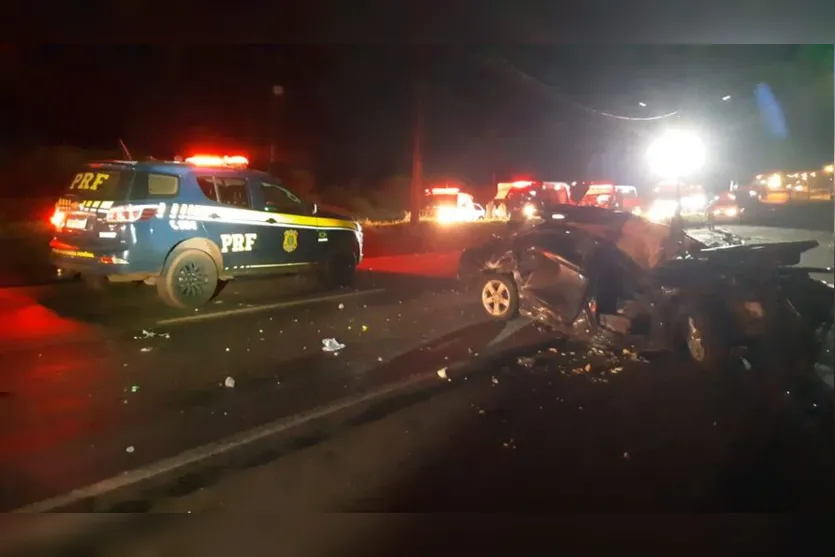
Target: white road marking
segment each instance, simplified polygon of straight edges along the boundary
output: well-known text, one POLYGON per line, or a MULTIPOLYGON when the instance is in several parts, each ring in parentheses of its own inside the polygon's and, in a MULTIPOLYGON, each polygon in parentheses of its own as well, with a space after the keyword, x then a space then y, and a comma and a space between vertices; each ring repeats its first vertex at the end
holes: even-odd
POLYGON ((157 326, 167 326, 191 322, 259 312, 268 310, 322 302, 339 299, 383 292, 385 289, 370 289, 310 298, 292 300, 270 304, 262 305, 208 313, 191 315, 160 320, 156 322, 157 326))
MULTIPOLYGON (((115 490, 125 488, 138 483, 224 453, 273 435, 279 434, 313 421, 413 386, 430 379, 436 380, 436 371, 432 369, 418 374, 358 396, 350 397, 337 402, 286 418, 281 419, 230 437, 225 440, 207 444, 194 449, 185 451, 173 457, 161 460, 144 467, 128 471, 97 483, 73 490, 68 493, 18 508, 11 512, 22 513, 41 513, 63 508, 85 499, 98 497, 115 490)), ((447 367, 454 367, 461 362, 453 362, 447 367)))
MULTIPOLYGON (((343 399, 339 401, 288 417, 279 419, 269 423, 240 433, 223 440, 185 451, 173 457, 155 462, 141 468, 134 469, 90 485, 73 490, 64 494, 21 507, 11 512, 20 513, 43 513, 63 508, 85 499, 99 497, 115 490, 129 487, 138 483, 230 451, 270 436, 282 433, 315 420, 320 419, 424 382, 436 381, 436 369, 428 369, 404 379, 378 388, 363 394, 343 399)), ((458 368, 469 360, 448 362, 446 369, 458 368)), ((511 322, 506 329, 516 329, 511 322)), ((494 344, 495 339, 488 344, 494 344)))

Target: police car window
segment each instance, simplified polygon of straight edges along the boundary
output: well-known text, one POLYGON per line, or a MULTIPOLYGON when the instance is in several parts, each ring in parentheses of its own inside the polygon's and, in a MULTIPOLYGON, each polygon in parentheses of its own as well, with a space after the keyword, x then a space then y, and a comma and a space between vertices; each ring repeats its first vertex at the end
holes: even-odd
POLYGON ((250 207, 249 198, 248 198, 246 181, 238 178, 225 178, 221 179, 216 179, 215 188, 217 195, 217 201, 223 204, 246 208, 250 207))
POLYGON ((217 197, 215 189, 216 181, 214 177, 206 176, 198 176, 196 179, 199 186, 206 197, 211 200, 217 201, 217 197))
POLYGON ((148 194, 151 196, 172 196, 177 194, 179 189, 179 178, 175 176, 156 174, 148 174, 148 194))
POLYGON ((74 174, 66 188, 66 193, 84 199, 125 199, 132 180, 132 172, 103 168, 98 165, 91 165, 83 168, 80 172, 74 174))
POLYGON ((283 212, 300 212, 303 208, 303 203, 301 199, 288 190, 278 185, 265 182, 261 182, 261 187, 264 199, 265 207, 266 211, 283 212))

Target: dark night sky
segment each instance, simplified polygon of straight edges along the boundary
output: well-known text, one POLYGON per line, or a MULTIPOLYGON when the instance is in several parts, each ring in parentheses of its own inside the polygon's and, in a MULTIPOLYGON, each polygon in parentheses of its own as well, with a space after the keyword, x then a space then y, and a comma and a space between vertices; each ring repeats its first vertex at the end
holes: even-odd
POLYGON ((270 85, 280 83, 287 89, 281 103, 279 138, 285 154, 306 159, 321 183, 372 182, 394 174, 409 174, 413 116, 412 85, 418 70, 425 77, 425 165, 429 174, 457 176, 477 184, 526 171, 554 179, 588 176, 630 181, 644 178, 643 152, 649 139, 666 126, 683 122, 698 126, 707 139, 712 173, 725 178, 760 169, 823 164, 833 153, 833 64, 831 47, 744 46, 701 47, 427 47, 422 50, 422 64, 416 64, 413 48, 389 46, 245 47, 108 47, 6 48, 2 60, 9 98, 4 140, 9 151, 38 142, 109 148, 122 136, 135 151, 164 156, 199 148, 252 151, 269 141, 270 85), (761 81, 769 84, 782 104, 791 133, 784 142, 769 136, 753 102, 753 89, 761 81), (680 110, 682 120, 630 121, 603 116, 594 110, 630 117, 650 116, 680 110), (734 96, 731 102, 720 101, 725 94, 734 96))

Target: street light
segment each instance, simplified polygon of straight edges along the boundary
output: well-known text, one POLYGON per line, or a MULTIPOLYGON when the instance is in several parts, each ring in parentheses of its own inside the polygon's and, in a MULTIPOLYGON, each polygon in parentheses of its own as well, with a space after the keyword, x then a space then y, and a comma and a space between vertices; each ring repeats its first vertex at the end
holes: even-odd
POLYGON ((651 169, 663 179, 680 179, 700 169, 705 161, 705 151, 704 144, 695 134, 682 130, 671 130, 650 145, 647 155, 651 169))

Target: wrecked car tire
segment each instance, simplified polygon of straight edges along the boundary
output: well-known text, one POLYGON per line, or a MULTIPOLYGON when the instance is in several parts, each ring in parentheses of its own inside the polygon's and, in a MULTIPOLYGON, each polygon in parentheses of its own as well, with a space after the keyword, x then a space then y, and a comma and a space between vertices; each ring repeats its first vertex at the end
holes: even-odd
POLYGON ((518 315, 519 305, 518 289, 512 276, 495 273, 489 273, 484 275, 481 281, 480 296, 482 306, 487 314, 492 319, 506 321, 512 319, 518 315))
POLYGON ((680 324, 680 333, 684 342, 685 353, 691 361, 703 368, 717 368, 728 362, 731 354, 731 347, 726 333, 723 329, 721 320, 712 312, 704 308, 689 304, 683 311, 683 318, 680 324))

